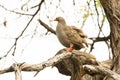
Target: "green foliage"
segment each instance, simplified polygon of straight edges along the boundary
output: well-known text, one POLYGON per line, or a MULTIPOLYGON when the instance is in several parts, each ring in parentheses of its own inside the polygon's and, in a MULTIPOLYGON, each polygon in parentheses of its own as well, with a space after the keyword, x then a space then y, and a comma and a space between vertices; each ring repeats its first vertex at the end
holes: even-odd
POLYGON ((86 21, 90 15, 89 11, 83 15, 83 20, 81 28, 83 27, 86 21))
POLYGON ((96 0, 96 6, 98 7, 102 7, 101 2, 100 4, 100 0, 96 0))

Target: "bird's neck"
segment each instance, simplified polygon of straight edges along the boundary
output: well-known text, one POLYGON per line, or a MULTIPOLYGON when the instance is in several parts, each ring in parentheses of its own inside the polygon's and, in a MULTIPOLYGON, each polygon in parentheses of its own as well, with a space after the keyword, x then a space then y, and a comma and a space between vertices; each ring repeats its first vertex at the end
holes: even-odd
POLYGON ((66 28, 66 23, 60 23, 62 22, 58 23, 58 27, 63 29, 66 28))
POLYGON ((60 22, 61 24, 66 25, 66 22, 64 20, 60 22))

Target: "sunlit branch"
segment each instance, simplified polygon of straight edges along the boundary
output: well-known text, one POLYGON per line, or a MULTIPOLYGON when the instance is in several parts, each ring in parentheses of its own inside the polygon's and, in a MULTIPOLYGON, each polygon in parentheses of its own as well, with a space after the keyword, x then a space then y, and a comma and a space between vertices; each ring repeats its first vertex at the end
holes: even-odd
POLYGON ((75 72, 73 71, 77 69, 77 72, 80 73, 81 73, 81 70, 79 69, 82 69, 81 67, 85 68, 82 70, 86 71, 85 72, 84 76, 86 74, 92 75, 90 76, 98 75, 98 73, 101 75, 109 75, 114 78, 109 72, 111 72, 119 77, 120 76, 116 73, 110 70, 109 71, 111 61, 107 62, 109 61, 100 62, 98 63, 93 55, 89 54, 85 52, 80 52, 82 51, 75 50, 72 52, 66 52, 65 49, 61 49, 63 50, 58 51, 56 55, 51 58, 50 58, 46 61, 36 64, 19 63, 15 63, 9 67, 4 69, 0 70, 0 74, 8 73, 9 72, 15 72, 16 76, 16 78, 20 78, 18 79, 20 80, 22 75, 21 76, 21 71, 26 71, 33 72, 31 71, 36 71, 38 72, 34 75, 37 75, 38 73, 39 72, 48 67, 53 67, 53 66, 57 67, 61 74, 67 75, 66 71, 65 73, 64 71, 66 70, 70 72, 69 75, 69 76, 73 77, 74 75, 71 74, 75 72), (59 65, 60 67, 62 63, 62 68, 59 67, 59 65), (77 63, 72 63, 75 61, 77 63), (104 66, 106 68, 103 68, 104 66), (84 65, 79 65, 82 64, 84 65), (103 67, 101 67, 102 65, 103 67), (76 65, 78 66, 75 66, 76 65), (106 74, 107 73, 109 74, 106 74))
MULTIPOLYGON (((66 50, 64 49, 62 49, 58 51, 56 55, 51 58, 48 59, 48 60, 41 63, 35 64, 19 63, 15 63, 9 67, 4 69, 0 70, 0 74, 2 74, 10 72, 18 71, 17 74, 19 74, 19 78, 21 74, 20 75, 21 71, 36 71, 38 72, 34 75, 37 75, 38 73, 39 72, 47 67, 51 67, 55 66, 56 67, 60 70, 61 68, 59 67, 59 63, 60 65, 62 61, 63 64, 64 62, 67 63, 62 65, 66 65, 66 70, 67 70, 71 73, 75 72, 74 71, 74 69, 72 67, 74 66, 74 68, 76 68, 80 69, 77 71, 81 73, 80 70, 81 72, 80 68, 77 67, 80 66, 78 67, 83 66, 79 64, 81 64, 86 65, 84 64, 94 65, 98 65, 98 62, 97 62, 95 57, 92 55, 85 52, 82 52, 78 50, 74 50, 71 52, 66 52, 66 50), (67 68, 67 65, 71 65, 71 67, 70 67, 68 66, 67 68), (73 64, 73 61, 77 62, 73 64), (77 66, 74 65, 79 65, 77 66)), ((64 71, 63 70, 64 74, 65 75, 66 75, 64 71)), ((73 76, 72 74, 71 76, 73 76)), ((64 69, 64 66, 63 67, 64 69)))
POLYGON ((120 79, 120 75, 109 69, 99 66, 88 65, 84 65, 84 69, 87 73, 88 71, 88 74, 94 75, 95 73, 100 74, 102 73, 102 75, 111 77, 112 78, 115 80, 119 80, 120 79))
POLYGON ((15 63, 9 67, 2 70, 0 70, 0 74, 2 74, 15 71, 16 68, 15 67, 16 64, 21 70, 22 71, 40 71, 47 67, 53 66, 58 62, 59 62, 64 59, 69 57, 73 54, 69 52, 65 53, 67 52, 63 52, 63 53, 55 56, 49 59, 48 60, 41 63, 35 64, 19 63, 15 63))
POLYGON ((22 76, 21 69, 22 64, 18 65, 19 64, 13 64, 14 69, 15 73, 15 80, 22 80, 22 76))

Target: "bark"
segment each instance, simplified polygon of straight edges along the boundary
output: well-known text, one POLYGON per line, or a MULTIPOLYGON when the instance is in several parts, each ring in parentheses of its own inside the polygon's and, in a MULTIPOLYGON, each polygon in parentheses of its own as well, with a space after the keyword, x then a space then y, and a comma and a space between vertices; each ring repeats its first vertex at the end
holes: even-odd
POLYGON ((71 80, 81 80, 82 77, 86 74, 83 68, 84 63, 85 64, 94 65, 98 65, 98 62, 97 62, 95 57, 92 55, 85 52, 82 52, 77 50, 73 50, 73 52, 67 52, 65 51, 67 50, 63 49, 59 51, 58 51, 56 55, 51 58, 48 59, 48 60, 41 63, 35 64, 20 63, 16 63, 7 68, 6 68, 2 70, 0 70, 0 74, 2 74, 10 72, 15 72, 15 74, 16 80, 22 80, 22 76, 21 72, 24 71, 36 71, 38 72, 34 75, 37 75, 38 73, 39 72, 45 68, 48 67, 54 66, 58 67, 59 72, 65 75, 71 76, 71 80))
MULTIPOLYGON (((101 62, 97 62, 94 56, 90 54, 83 52, 81 52, 77 50, 75 50, 74 52, 73 50, 71 57, 69 57, 60 61, 61 62, 56 63, 55 65, 58 69, 58 71, 62 74, 69 76, 71 76, 71 79, 69 80, 104 80, 102 79, 106 80, 105 78, 109 77, 110 78, 115 80, 119 80, 120 79, 120 75, 116 73, 115 72, 110 70, 111 62, 113 60, 109 60, 101 62)), ((60 50, 56 55, 63 54, 64 50, 60 50)))
MULTIPOLYGON (((90 65, 98 65, 98 62, 97 62, 95 57, 93 55, 83 52, 81 52, 77 50, 76 50, 71 53, 73 53, 72 56, 61 61, 55 65, 58 69, 60 73, 66 75, 71 76, 71 79, 69 80, 87 80, 85 79, 87 78, 83 79, 83 75, 84 76, 87 74, 84 69, 83 66, 83 65, 87 64, 90 65)), ((58 54, 62 54, 64 50, 60 50, 57 54, 58 56, 58 54)))
POLYGON ((15 80, 22 80, 21 68, 22 64, 18 65, 19 64, 13 64, 14 69, 15 73, 15 80))
MULTIPOLYGON (((112 78, 112 79, 119 80, 120 80, 120 75, 116 73, 113 71, 112 71, 109 69, 99 66, 88 65, 84 65, 84 70, 88 73, 93 75, 94 74, 99 74, 102 76, 106 76, 106 75, 112 78), (103 74, 101 74, 101 73, 102 73, 103 74)), ((100 78, 100 80, 101 80, 101 79, 100 78)))
MULTIPOLYGON (((44 68, 48 67, 55 66, 57 67, 59 72, 62 74, 69 76, 71 76, 71 79, 69 80, 103 80, 104 76, 108 75, 109 76, 117 80, 118 80, 119 76, 118 74, 110 70, 109 71, 111 64, 111 60, 106 61, 102 62, 97 62, 95 57, 92 55, 88 53, 79 51, 80 50, 73 50, 73 52, 66 52, 65 49, 61 49, 63 50, 58 51, 56 55, 51 58, 48 59, 48 60, 41 63, 35 64, 20 63, 16 63, 7 68, 6 68, 2 70, 0 70, 0 74, 2 74, 10 72, 15 72, 16 80, 22 80, 22 76, 21 72, 24 71, 37 71, 37 73, 44 69, 44 68), (94 68, 89 67, 89 66, 93 66, 94 68), (105 68, 101 68, 101 66, 103 67, 105 68), (97 69, 96 67, 97 65, 97 69), (85 66, 86 65, 88 66, 85 66)), ((37 75, 36 73, 35 75, 37 75)))
MULTIPOLYGON (((110 32, 110 37, 112 52, 113 56, 112 65, 111 69, 119 74, 120 74, 120 0, 100 0, 105 12, 107 18, 109 22, 110 26, 111 34, 110 32)), ((110 78, 106 78, 105 80, 112 80, 110 78)))
POLYGON ((103 7, 106 14, 108 20, 110 24, 111 34, 110 32, 111 37, 110 35, 111 45, 113 57, 113 58, 112 62, 113 60, 112 64, 113 64, 111 69, 115 71, 120 74, 120 0, 101 0, 101 3, 103 7))

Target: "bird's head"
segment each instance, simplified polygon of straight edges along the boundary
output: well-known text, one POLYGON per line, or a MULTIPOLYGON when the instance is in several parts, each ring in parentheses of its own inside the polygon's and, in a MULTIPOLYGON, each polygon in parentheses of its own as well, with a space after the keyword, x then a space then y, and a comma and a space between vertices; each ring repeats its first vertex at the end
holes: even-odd
POLYGON ((63 17, 58 17, 54 19, 54 21, 58 21, 59 23, 66 24, 66 23, 63 17))
POLYGON ((58 17, 53 20, 55 21, 63 21, 65 19, 61 17, 58 17))

